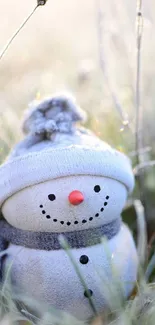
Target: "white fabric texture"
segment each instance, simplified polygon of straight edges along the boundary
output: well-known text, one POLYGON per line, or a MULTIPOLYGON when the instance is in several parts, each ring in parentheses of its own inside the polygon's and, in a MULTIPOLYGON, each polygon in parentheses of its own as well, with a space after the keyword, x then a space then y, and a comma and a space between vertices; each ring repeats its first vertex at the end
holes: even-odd
POLYGON ((61 148, 46 150, 30 154, 16 158, 3 165, 0 169, 0 207, 6 199, 24 188, 54 179, 74 175, 87 175, 108 177, 116 180, 124 184, 128 190, 132 190, 134 182, 133 176, 130 164, 124 155, 115 151, 110 151, 93 148, 84 148, 76 146, 72 146, 64 149, 61 148))
MULTIPOLYGON (((22 289, 24 293, 34 297, 41 301, 45 301, 51 305, 62 310, 66 310, 81 320, 85 320, 93 315, 88 299, 84 295, 84 289, 69 258, 64 250, 52 251, 46 251, 30 249, 18 246, 10 245, 7 251, 8 257, 6 261, 7 265, 13 262, 11 270, 12 282, 22 289)), ((107 276, 107 284, 112 281, 112 272, 110 263, 114 264, 114 277, 118 276, 121 281, 125 296, 129 295, 133 288, 136 280, 137 268, 137 258, 136 249, 130 232, 126 226, 122 225, 120 232, 114 237, 108 241, 106 246, 99 244, 94 246, 78 249, 72 249, 71 252, 84 278, 88 288, 93 292, 92 298, 98 312, 102 311, 107 303, 104 287, 107 276), (79 262, 81 255, 85 255, 90 259, 86 265, 79 262)))

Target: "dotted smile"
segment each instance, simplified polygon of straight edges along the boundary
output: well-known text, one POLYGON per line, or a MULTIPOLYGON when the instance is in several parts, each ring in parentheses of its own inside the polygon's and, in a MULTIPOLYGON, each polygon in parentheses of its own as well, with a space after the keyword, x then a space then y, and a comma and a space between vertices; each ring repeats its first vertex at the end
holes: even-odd
MULTIPOLYGON (((104 203, 104 207, 103 206, 100 210, 100 212, 103 212, 104 210, 105 209, 103 208, 108 205, 108 202, 106 201, 104 203)), ((96 212, 95 217, 99 217, 99 213, 97 213, 96 212)), ((108 200, 109 200, 109 196, 106 196, 106 200, 108 200)))
MULTIPOLYGON (((103 210, 105 209, 103 208, 108 205, 109 196, 106 196, 106 201, 104 203, 104 207, 101 208, 100 211, 101 212, 105 211, 103 210)), ((51 201, 55 200, 55 196, 54 194, 50 194, 48 197, 51 201)), ((40 206, 41 209, 43 209, 42 212, 43 216, 44 215, 46 214, 46 211, 44 209, 42 203, 40 206)), ((86 221, 88 220, 84 219, 82 220, 82 224, 84 224, 88 222, 86 221)), ((66 223, 67 226, 70 226, 71 224, 70 220, 69 222, 68 220, 66 223)), ((51 216, 47 214, 46 216, 47 219, 51 219, 51 216)), ((75 226, 76 225, 79 224, 79 221, 75 220, 77 221, 74 221, 75 226)), ((59 224, 64 225, 65 222, 63 220, 59 222, 61 223, 59 224)), ((97 218, 101 215, 98 213, 96 213, 95 216, 97 218)), ((95 218, 91 217, 90 216, 89 221, 93 221, 93 219, 95 218)), ((53 221, 53 222, 57 223, 55 222, 58 222, 58 220, 54 218, 53 221)))

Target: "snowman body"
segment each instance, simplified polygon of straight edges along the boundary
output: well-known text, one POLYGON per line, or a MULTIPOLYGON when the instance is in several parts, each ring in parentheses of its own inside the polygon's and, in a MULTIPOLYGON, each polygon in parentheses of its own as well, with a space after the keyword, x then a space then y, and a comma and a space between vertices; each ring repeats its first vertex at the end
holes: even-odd
MULTIPOLYGON (((35 298, 45 302, 61 310, 67 311, 79 319, 84 320, 94 315, 90 305, 89 300, 80 280, 77 275, 75 270, 67 254, 62 249, 58 250, 48 251, 30 249, 15 245, 10 245, 7 251, 7 256, 6 263, 9 264, 13 260, 12 271, 12 281, 18 288, 22 289, 24 293, 35 298)), ((97 311, 101 312, 108 304, 105 288, 108 290, 108 283, 113 283, 113 286, 118 279, 121 283, 120 287, 124 296, 127 297, 131 292, 136 281, 137 255, 134 243, 132 237, 128 228, 122 224, 120 231, 112 239, 108 241, 105 248, 103 243, 87 247, 74 249, 70 251, 75 261, 78 266, 87 286, 97 311)))

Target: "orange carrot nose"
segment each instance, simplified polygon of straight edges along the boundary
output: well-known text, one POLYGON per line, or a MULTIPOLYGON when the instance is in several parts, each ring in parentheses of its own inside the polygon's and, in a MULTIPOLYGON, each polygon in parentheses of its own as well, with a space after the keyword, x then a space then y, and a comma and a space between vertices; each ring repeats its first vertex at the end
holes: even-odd
POLYGON ((76 190, 74 191, 73 191, 70 193, 68 198, 70 203, 73 205, 78 205, 84 201, 84 197, 82 193, 80 191, 76 190))

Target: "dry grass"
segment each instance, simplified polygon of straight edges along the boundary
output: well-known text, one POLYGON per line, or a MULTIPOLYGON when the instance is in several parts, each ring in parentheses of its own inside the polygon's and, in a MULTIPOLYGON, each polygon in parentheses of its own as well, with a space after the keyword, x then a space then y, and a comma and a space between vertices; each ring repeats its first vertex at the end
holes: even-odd
MULTIPOLYGON (((122 135, 119 131, 121 124, 100 69, 98 46, 97 15, 97 1, 91 0, 77 0, 53 1, 49 0, 44 7, 39 7, 32 18, 17 37, 0 63, 0 111, 7 123, 1 122, 1 139, 11 145, 19 136, 20 124, 16 122, 16 130, 14 130, 14 121, 21 117, 23 110, 27 107, 28 103, 36 97, 45 96, 53 92, 67 89, 74 93, 82 107, 88 111, 91 119, 89 126, 106 140, 124 150, 132 150, 134 146, 134 136, 130 134, 122 135), (8 127, 11 134, 8 140, 8 127)), ((129 118, 134 122, 135 114, 134 110, 135 66, 135 1, 110 1, 103 3, 103 30, 104 60, 110 76, 110 82, 121 103, 123 109, 129 113, 129 118)), ((153 115, 152 104, 153 83, 154 65, 150 64, 154 54, 155 46, 152 30, 154 19, 153 0, 146 7, 144 11, 145 21, 143 56, 143 84, 144 94, 143 102, 150 114, 153 115)), ((1 28, 0 48, 2 48, 7 41, 36 4, 35 0, 21 1, 4 0, 0 6, 1 28)))

